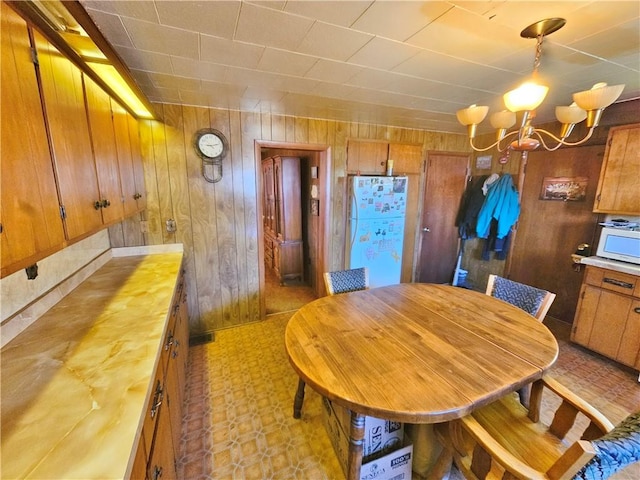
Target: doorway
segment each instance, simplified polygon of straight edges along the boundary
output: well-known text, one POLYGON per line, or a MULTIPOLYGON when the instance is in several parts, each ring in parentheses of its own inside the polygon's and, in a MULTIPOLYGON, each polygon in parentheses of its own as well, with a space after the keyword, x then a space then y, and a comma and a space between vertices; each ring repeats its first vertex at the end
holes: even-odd
POLYGON ((419 251, 415 277, 417 282, 430 283, 451 283, 457 261, 459 240, 457 227, 455 225, 459 204, 465 188, 469 167, 469 154, 464 153, 430 152, 427 156, 427 161, 422 208, 421 222, 419 230, 419 251))
POLYGON ((328 243, 326 236, 329 214, 329 200, 330 148, 323 145, 284 143, 267 141, 256 141, 255 152, 258 183, 257 213, 258 221, 260 289, 261 316, 297 309, 324 294, 324 284, 321 276, 327 268, 326 262, 328 257, 326 250, 328 243), (303 278, 297 282, 281 282, 273 270, 265 265, 273 261, 265 252, 265 229, 263 216, 265 207, 265 185, 263 179, 262 159, 278 156, 283 157, 296 157, 300 159, 300 175, 301 195, 300 200, 302 228, 303 254, 303 278))

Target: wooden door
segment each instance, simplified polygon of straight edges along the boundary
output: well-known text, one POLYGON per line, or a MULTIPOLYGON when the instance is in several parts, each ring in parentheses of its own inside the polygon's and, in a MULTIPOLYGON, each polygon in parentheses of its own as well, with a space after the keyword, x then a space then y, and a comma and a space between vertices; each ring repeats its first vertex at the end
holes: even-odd
POLYGON ((1 155, 1 239, 2 277, 28 265, 19 262, 31 262, 62 248, 64 237, 63 226, 59 211, 59 204, 34 65, 32 59, 26 23, 3 2, 1 8, 2 34, 0 38, 2 43, 1 78, 1 155))
POLYGON ((100 200, 95 165, 93 159, 82 84, 81 72, 39 33, 34 31, 44 101, 60 195, 66 213, 65 224, 67 239, 81 238, 102 228, 102 217, 100 209, 93 206, 100 200))
POLYGON ((592 212, 601 164, 604 145, 587 147, 563 148, 555 152, 539 151, 529 152, 521 199, 521 212, 510 258, 509 278, 556 293, 556 298, 549 311, 549 316, 571 323, 575 314, 583 273, 575 270, 570 256, 582 242, 594 246, 598 216, 592 212), (541 200, 542 185, 545 178, 573 178, 584 177, 587 183, 586 196, 579 201, 541 200))
POLYGON ((469 165, 469 155, 443 152, 428 153, 427 159, 426 176, 422 207, 421 237, 419 259, 416 269, 416 281, 426 283, 451 283, 456 265, 458 250, 458 230, 455 223, 460 201, 465 188, 469 165))
POLYGON ((118 160, 118 153, 113 122, 110 97, 91 79, 83 75, 87 115, 89 126, 99 190, 102 217, 105 224, 115 223, 123 218, 123 203, 118 160))

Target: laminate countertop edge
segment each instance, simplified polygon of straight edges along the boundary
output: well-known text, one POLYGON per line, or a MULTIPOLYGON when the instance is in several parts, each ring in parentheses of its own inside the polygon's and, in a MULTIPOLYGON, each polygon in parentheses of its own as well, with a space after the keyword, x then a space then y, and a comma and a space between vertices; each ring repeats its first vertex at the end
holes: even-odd
POLYGON ((640 265, 624 262, 609 259, 597 256, 591 256, 589 257, 585 257, 580 260, 580 264, 590 265, 632 275, 640 276, 640 265))
POLYGON ((52 308, 1 349, 1 469, 3 478, 48 479, 126 479, 141 435, 148 396, 152 388, 152 379, 157 366, 183 259, 182 245, 165 248, 112 249, 113 257, 52 308))

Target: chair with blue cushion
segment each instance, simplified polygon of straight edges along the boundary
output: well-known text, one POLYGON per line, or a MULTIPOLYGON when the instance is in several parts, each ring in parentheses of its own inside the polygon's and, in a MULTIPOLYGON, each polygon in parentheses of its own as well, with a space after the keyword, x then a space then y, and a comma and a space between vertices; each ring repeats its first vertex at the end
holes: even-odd
POLYGON ((350 292, 354 291, 365 290, 369 288, 369 281, 368 268, 365 267, 338 271, 328 272, 324 272, 324 279, 327 292, 330 295, 350 292))
POLYGON ((440 461, 445 463, 453 460, 465 477, 482 480, 495 479, 538 479, 605 480, 613 474, 640 460, 640 412, 632 413, 615 427, 602 413, 551 377, 547 376, 533 384, 531 405, 527 410, 512 393, 489 405, 476 409, 469 416, 436 426, 436 435, 444 447, 440 461), (543 390, 546 401, 556 409, 542 421, 541 417, 543 390))
POLYGON ((535 317, 542 322, 554 300, 556 295, 553 293, 498 276, 494 274, 490 275, 487 283, 486 294, 507 302, 520 308, 535 317))

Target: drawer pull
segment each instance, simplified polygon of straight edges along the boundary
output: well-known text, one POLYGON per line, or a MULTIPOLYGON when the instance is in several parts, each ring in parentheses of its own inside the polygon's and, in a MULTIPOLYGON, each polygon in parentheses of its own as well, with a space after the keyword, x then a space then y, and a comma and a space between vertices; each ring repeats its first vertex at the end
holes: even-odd
POLYGON ((638 314, 640 314, 640 307, 636 307, 635 309, 634 307, 634 312, 638 314))
POLYGON ((604 278, 604 282, 624 288, 633 289, 633 284, 610 278, 604 278))

